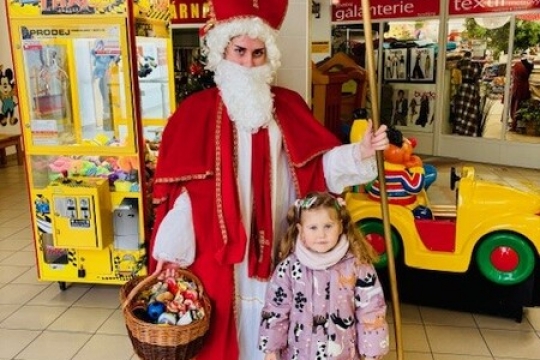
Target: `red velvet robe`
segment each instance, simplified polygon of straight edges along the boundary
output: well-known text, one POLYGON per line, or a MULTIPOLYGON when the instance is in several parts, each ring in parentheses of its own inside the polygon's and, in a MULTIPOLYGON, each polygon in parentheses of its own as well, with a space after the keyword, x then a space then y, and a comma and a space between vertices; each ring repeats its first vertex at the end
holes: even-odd
MULTIPOLYGON (((155 223, 149 251, 151 255, 157 228, 184 187, 191 197, 196 241, 196 253, 195 262, 190 268, 201 280, 205 290, 212 302, 211 326, 202 351, 196 360, 230 360, 239 359, 235 316, 234 281, 234 263, 219 263, 216 259, 216 253, 226 251, 229 244, 224 242, 217 204, 221 202, 216 196, 216 186, 222 181, 216 168, 216 157, 220 156, 218 142, 222 138, 216 132, 218 122, 230 121, 217 89, 213 88, 192 95, 185 100, 169 121, 164 131, 157 164, 154 187, 155 223)), ((272 91, 275 95, 275 118, 282 132, 284 148, 288 158, 295 190, 298 197, 304 197, 308 191, 326 191, 321 154, 340 144, 339 140, 314 118, 309 108, 297 93, 283 88, 274 87, 272 91)), ((156 263, 150 255, 150 271, 154 270, 156 263)), ((258 319, 253 319, 255 332, 258 319)))

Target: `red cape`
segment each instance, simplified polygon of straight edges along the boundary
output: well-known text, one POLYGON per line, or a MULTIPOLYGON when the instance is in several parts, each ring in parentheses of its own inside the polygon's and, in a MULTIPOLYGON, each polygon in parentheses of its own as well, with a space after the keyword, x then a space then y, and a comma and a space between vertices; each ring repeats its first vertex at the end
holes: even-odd
MULTIPOLYGON (((217 209, 216 185, 222 179, 216 178, 216 151, 220 137, 216 135, 216 120, 230 121, 225 110, 219 117, 217 113, 221 101, 218 90, 214 88, 191 95, 185 100, 169 120, 163 134, 154 181, 154 202, 156 206, 154 229, 150 245, 150 272, 155 269, 155 260, 151 257, 155 234, 163 218, 172 207, 177 196, 186 188, 189 192, 192 202, 194 225, 196 241, 196 255, 195 262, 190 268, 201 280, 212 302, 213 308, 210 331, 203 350, 196 360, 238 359, 238 347, 235 321, 234 282, 234 264, 221 264, 216 261, 215 254, 227 247, 220 228, 217 209)), ((299 94, 285 88, 273 87, 276 120, 282 132, 284 149, 288 157, 295 189, 298 197, 303 197, 310 191, 326 191, 326 185, 323 172, 322 157, 323 153, 340 144, 339 140, 328 130, 314 118, 309 108, 299 94)))

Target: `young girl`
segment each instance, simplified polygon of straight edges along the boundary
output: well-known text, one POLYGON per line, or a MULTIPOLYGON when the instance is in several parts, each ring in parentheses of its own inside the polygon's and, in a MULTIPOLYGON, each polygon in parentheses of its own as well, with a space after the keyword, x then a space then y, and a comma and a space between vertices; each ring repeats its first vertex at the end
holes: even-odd
POLYGON ((289 225, 285 239, 280 245, 278 259, 279 263, 267 287, 265 303, 261 314, 259 347, 266 355, 264 360, 361 359, 380 359, 389 351, 388 328, 385 318, 386 306, 383 291, 372 263, 376 256, 373 249, 360 234, 352 222, 343 200, 326 193, 312 193, 302 199, 297 200, 286 215, 289 225))

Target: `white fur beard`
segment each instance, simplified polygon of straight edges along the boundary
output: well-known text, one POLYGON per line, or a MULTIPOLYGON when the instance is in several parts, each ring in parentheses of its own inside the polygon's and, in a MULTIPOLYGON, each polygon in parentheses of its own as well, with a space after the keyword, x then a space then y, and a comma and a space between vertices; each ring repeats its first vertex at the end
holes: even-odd
POLYGON ((219 89, 228 114, 231 120, 235 122, 240 128, 253 133, 257 132, 259 128, 266 126, 273 119, 273 96, 271 92, 272 71, 269 65, 258 66, 249 68, 223 59, 218 65, 215 72, 214 79, 219 89))

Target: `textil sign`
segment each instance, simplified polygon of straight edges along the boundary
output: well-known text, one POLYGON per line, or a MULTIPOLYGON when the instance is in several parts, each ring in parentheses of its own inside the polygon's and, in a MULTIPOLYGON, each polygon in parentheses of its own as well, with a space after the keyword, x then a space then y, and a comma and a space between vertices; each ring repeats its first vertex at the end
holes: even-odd
MULTIPOLYGON (((440 6, 439 1, 429 0, 372 0, 370 7, 372 19, 407 18, 427 17, 438 16, 440 12, 440 6)), ((342 0, 338 5, 332 5, 332 22, 358 21, 362 19, 362 8, 360 0, 342 0)))
POLYGON ((449 0, 450 7, 449 10, 449 15, 465 15, 473 13, 507 12, 514 11, 525 10, 540 9, 540 0, 449 0))

